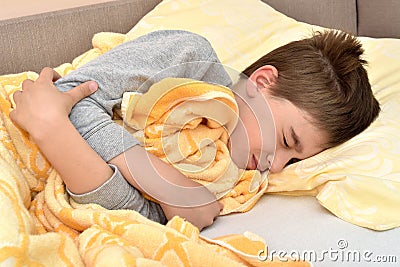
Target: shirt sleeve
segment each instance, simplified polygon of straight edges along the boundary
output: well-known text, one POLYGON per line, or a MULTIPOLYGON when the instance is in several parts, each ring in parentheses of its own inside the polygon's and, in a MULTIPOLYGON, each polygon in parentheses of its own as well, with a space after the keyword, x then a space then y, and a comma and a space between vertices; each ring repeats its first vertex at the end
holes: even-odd
POLYGON ((129 184, 119 171, 114 165, 110 164, 110 166, 114 171, 112 177, 96 189, 83 194, 75 194, 67 189, 67 191, 73 200, 81 204, 94 203, 108 209, 128 209, 137 211, 142 215, 154 221, 165 224, 167 220, 160 205, 145 198, 143 196, 139 191, 129 184))
POLYGON ((230 86, 231 80, 220 63, 215 52, 209 42, 204 38, 196 34, 184 31, 156 31, 118 46, 58 80, 55 84, 60 91, 66 91, 86 81, 93 80, 97 82, 99 87, 95 93, 76 104, 70 113, 70 120, 82 136, 95 151, 107 162, 116 156, 122 153, 139 142, 121 126, 112 121, 113 108, 119 108, 122 100, 123 93, 130 91, 146 92, 151 85, 167 77, 173 77, 190 78, 207 82, 230 86))

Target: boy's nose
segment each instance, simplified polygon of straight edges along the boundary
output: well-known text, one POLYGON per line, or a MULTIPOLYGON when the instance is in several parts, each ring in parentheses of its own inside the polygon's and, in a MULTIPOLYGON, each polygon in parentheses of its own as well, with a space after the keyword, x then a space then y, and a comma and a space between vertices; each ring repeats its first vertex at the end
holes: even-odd
POLYGON ((267 157, 266 163, 267 165, 265 169, 271 170, 272 165, 274 157, 274 156, 273 154, 269 154, 267 157))
POLYGON ((268 154, 267 156, 263 155, 260 156, 260 159, 258 163, 257 169, 258 169, 262 172, 270 170, 273 159, 273 155, 268 154))

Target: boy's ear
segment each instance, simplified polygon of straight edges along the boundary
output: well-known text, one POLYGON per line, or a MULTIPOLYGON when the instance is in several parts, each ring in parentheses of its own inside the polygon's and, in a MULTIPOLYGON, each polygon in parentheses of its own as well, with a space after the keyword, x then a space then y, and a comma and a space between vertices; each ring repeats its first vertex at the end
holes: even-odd
POLYGON ((247 89, 247 94, 251 97, 255 97, 257 94, 257 92, 266 92, 267 89, 275 83, 278 76, 278 71, 274 66, 270 65, 266 65, 259 68, 251 74, 248 80, 247 89))

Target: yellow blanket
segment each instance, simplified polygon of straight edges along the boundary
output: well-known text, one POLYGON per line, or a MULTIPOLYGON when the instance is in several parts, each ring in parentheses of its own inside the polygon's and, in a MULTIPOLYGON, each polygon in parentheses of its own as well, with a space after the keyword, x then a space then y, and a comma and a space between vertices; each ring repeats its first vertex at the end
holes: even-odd
MULTIPOLYGON (((0 169, 0 265, 17 266, 201 266, 309 266, 308 263, 300 262, 260 261, 257 256, 259 252, 266 249, 266 243, 254 234, 249 233, 232 235, 214 239, 208 239, 201 236, 197 228, 178 217, 174 218, 165 226, 152 222, 134 211, 124 210, 109 211, 95 204, 79 205, 71 200, 66 193, 64 185, 56 171, 52 168, 26 133, 14 125, 9 118, 9 113, 13 106, 11 96, 14 91, 21 89, 21 82, 28 78, 34 80, 38 77, 33 71, 0 77, 0 169)), ((94 48, 76 59, 70 64, 62 65, 56 69, 62 76, 125 40, 125 35, 103 34, 94 38, 94 48)))
POLYGON ((147 150, 173 166, 188 177, 204 185, 219 198, 224 205, 223 214, 234 212, 243 212, 249 210, 264 192, 267 187, 266 173, 261 175, 259 171, 247 170, 241 170, 232 162, 227 146, 229 135, 236 126, 238 115, 238 109, 233 94, 229 88, 194 80, 178 78, 167 78, 153 85, 146 94, 125 93, 122 102, 122 115, 125 125, 136 131, 134 135, 147 150))

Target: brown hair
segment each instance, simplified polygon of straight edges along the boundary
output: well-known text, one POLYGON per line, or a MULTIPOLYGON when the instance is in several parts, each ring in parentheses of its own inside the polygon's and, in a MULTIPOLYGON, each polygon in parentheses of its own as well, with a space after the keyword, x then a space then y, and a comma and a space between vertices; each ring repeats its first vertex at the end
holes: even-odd
POLYGON ((327 147, 336 146, 348 140, 366 129, 376 118, 380 110, 379 104, 372 92, 367 73, 363 66, 367 64, 361 57, 364 51, 360 43, 354 36, 340 31, 332 30, 321 32, 315 32, 311 38, 291 42, 268 53, 243 71, 244 75, 248 77, 259 68, 265 65, 273 65, 278 71, 276 82, 271 90, 271 94, 276 97, 287 99, 297 107, 307 112, 312 117, 314 125, 326 132, 329 137, 327 147))

